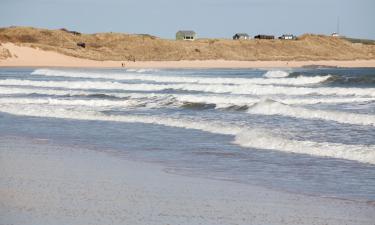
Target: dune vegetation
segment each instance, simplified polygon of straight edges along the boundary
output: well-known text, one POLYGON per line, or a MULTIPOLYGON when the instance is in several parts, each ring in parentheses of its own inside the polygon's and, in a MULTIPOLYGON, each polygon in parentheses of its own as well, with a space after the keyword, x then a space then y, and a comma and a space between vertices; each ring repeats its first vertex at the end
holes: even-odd
MULTIPOLYGON (((10 42, 19 45, 32 47, 61 53, 67 55, 81 58, 97 60, 134 61, 167 61, 190 60, 216 60, 214 59, 249 61, 262 60, 300 61, 305 60, 344 60, 367 59, 375 59, 375 44, 371 43, 354 43, 347 39, 320 35, 306 34, 301 36, 296 40, 253 40, 207 39, 199 39, 195 41, 184 41, 168 40, 145 34, 104 33, 88 34, 83 34, 64 29, 54 30, 43 29, 28 27, 10 27, 8 28, 0 28, 0 43, 5 43, 10 42)), ((10 57, 10 53, 0 46, 0 59, 10 57)))
POLYGON ((2 46, 0 42, 0 60, 6 59, 7 58, 12 57, 12 56, 9 50, 2 46))

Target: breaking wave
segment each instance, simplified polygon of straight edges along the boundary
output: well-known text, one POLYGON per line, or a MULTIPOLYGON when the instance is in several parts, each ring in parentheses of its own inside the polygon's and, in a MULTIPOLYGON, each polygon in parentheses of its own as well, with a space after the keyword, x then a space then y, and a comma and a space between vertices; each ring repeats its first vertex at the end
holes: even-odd
POLYGON ((74 106, 79 106, 94 107, 92 108, 99 107, 135 107, 143 105, 146 103, 135 99, 131 100, 127 100, 119 101, 103 99, 99 100, 100 99, 90 99, 92 100, 86 99, 64 99, 42 98, 0 98, 0 104, 36 104, 51 105, 74 106))
POLYGON ((294 72, 290 73, 288 77, 290 78, 305 77, 327 77, 329 78, 321 83, 328 84, 347 86, 366 86, 370 87, 375 85, 375 74, 345 74, 335 75, 334 72, 329 72, 319 71, 319 74, 312 74, 308 72, 294 72))
POLYGON ((141 123, 163 125, 165 126, 199 130, 214 133, 234 136, 234 143, 238 144, 244 147, 260 149, 267 149, 288 152, 313 155, 316 156, 337 158, 357 161, 365 163, 375 164, 375 146, 353 145, 349 145, 333 143, 320 143, 309 141, 303 141, 291 140, 275 134, 266 131, 262 129, 254 129, 247 127, 236 126, 224 123, 206 121, 202 120, 196 120, 185 118, 131 115, 126 116, 108 115, 99 112, 91 111, 84 111, 52 107, 41 107, 37 105, 26 105, 0 104, 0 111, 6 113, 17 115, 41 117, 48 117, 69 119, 82 120, 116 121, 116 122, 141 123))
POLYGON ((352 76, 343 76, 329 75, 330 77, 325 81, 323 82, 328 83, 338 84, 347 85, 360 85, 371 86, 375 85, 375 76, 373 75, 352 76))
POLYGON ((25 87, 20 88, 12 87, 0 87, 0 94, 5 95, 25 95, 38 94, 42 95, 61 96, 73 96, 88 95, 92 93, 90 92, 84 91, 66 90, 46 89, 29 88, 25 87))
POLYGON ((275 101, 268 99, 255 104, 249 108, 248 112, 253 114, 272 115, 279 115, 298 118, 307 119, 318 119, 348 124, 366 125, 370 125, 375 126, 375 116, 371 115, 361 114, 357 114, 344 112, 334 111, 316 110, 299 107, 291 106, 275 101))
POLYGON ((272 70, 274 71, 268 71, 262 76, 269 78, 282 78, 287 77, 289 76, 289 72, 276 70, 272 70))
POLYGON ((279 94, 286 95, 309 95, 313 94, 322 95, 330 95, 347 96, 351 95, 358 96, 375 96, 375 88, 361 88, 321 87, 312 88, 310 87, 289 87, 269 85, 258 85, 254 84, 236 85, 224 85, 214 84, 210 85, 198 84, 149 84, 145 83, 135 84, 130 84, 117 82, 103 81, 36 81, 28 80, 7 79, 3 80, 0 80, 0 85, 17 86, 29 86, 55 88, 78 89, 114 90, 139 91, 155 91, 176 90, 193 91, 213 93, 249 94, 254 95, 275 95, 279 94))
MULTIPOLYGON (((230 96, 226 95, 219 95, 207 94, 203 95, 183 94, 144 93, 132 93, 89 91, 60 90, 50 89, 40 89, 24 87, 22 88, 4 87, 0 87, 0 95, 11 96, 24 96, 29 97, 35 95, 41 95, 49 97, 75 97, 89 99, 93 98, 96 99, 122 100, 135 99, 137 100, 142 99, 148 99, 155 102, 160 101, 165 101, 165 99, 173 99, 175 103, 179 102, 182 103, 186 102, 190 103, 207 104, 215 104, 217 108, 239 109, 242 110, 247 107, 251 106, 261 101, 263 98, 256 97, 252 97, 241 95, 234 95, 230 96)), ((349 97, 337 97, 315 98, 317 97, 279 98, 275 95, 272 100, 291 105, 308 105, 324 103, 325 104, 336 104, 362 102, 371 102, 375 101, 375 98, 355 97, 347 98, 349 97)))
POLYGON ((160 70, 156 69, 150 69, 146 68, 142 68, 140 69, 128 69, 125 71, 132 72, 140 73, 151 72, 156 72, 160 70))
POLYGON ((36 75, 57 76, 68 77, 81 78, 100 79, 123 80, 137 80, 157 82, 168 83, 185 83, 208 84, 236 84, 240 85, 247 84, 261 84, 294 85, 300 86, 305 85, 318 84, 326 81, 331 78, 329 75, 325 76, 306 77, 302 76, 291 78, 280 78, 276 79, 272 78, 227 78, 223 77, 221 78, 199 77, 177 76, 146 75, 139 74, 119 73, 104 73, 86 72, 68 71, 45 69, 36 69, 32 74, 36 75))

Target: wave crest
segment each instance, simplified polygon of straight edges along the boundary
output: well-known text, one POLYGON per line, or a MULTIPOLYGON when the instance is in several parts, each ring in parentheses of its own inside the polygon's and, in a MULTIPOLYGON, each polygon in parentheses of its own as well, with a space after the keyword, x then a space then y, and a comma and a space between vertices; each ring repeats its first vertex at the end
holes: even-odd
POLYGON ((330 157, 351 160, 366 163, 375 164, 375 146, 353 145, 349 145, 334 143, 321 143, 309 141, 303 141, 291 140, 278 135, 273 134, 261 129, 255 129, 248 127, 241 127, 228 124, 201 120, 194 120, 186 118, 178 118, 154 116, 128 115, 129 116, 107 115, 98 112, 74 110, 67 108, 45 107, 41 108, 36 105, 28 105, 0 104, 0 111, 6 113, 17 115, 41 117, 47 117, 80 120, 92 120, 107 121, 154 124, 180 128, 200 130, 217 134, 229 135, 234 136, 234 143, 248 148, 265 149, 311 155, 325 157, 330 157))
POLYGON ((375 96, 375 88, 344 88, 334 87, 336 88, 320 87, 313 88, 309 87, 293 87, 285 86, 263 85, 254 84, 236 85, 211 84, 209 85, 191 83, 193 84, 161 84, 139 83, 133 84, 108 81, 38 81, 28 80, 7 79, 3 80, 0 80, 0 85, 23 86, 45 87, 52 88, 81 89, 112 90, 141 91, 160 91, 173 90, 194 91, 210 93, 250 94, 251 95, 274 95, 278 94, 289 95, 308 95, 312 94, 323 95, 333 95, 346 96, 350 95, 361 96, 375 96))
POLYGON ((290 85, 301 86, 305 85, 318 84, 326 81, 331 76, 322 76, 308 77, 302 76, 289 78, 243 78, 235 77, 231 78, 225 77, 219 77, 215 78, 203 76, 195 77, 183 76, 157 75, 149 74, 141 75, 143 74, 120 73, 105 73, 89 72, 69 71, 46 69, 38 69, 32 72, 33 75, 58 76, 67 77, 81 78, 98 79, 107 79, 124 81, 127 80, 148 81, 160 83, 180 83, 211 84, 234 84, 238 85, 253 84, 258 84, 265 85, 269 84, 282 85, 290 85))
POLYGON ((248 113, 254 114, 271 115, 279 115, 297 118, 308 119, 318 119, 322 120, 333 121, 346 124, 365 125, 375 126, 375 116, 371 115, 362 114, 358 114, 336 111, 330 111, 309 109, 301 107, 292 106, 279 102, 272 100, 268 99, 255 104, 249 108, 248 113))
POLYGON ((278 70, 271 70, 273 71, 268 71, 262 76, 269 78, 282 78, 287 77, 289 76, 289 72, 278 70))

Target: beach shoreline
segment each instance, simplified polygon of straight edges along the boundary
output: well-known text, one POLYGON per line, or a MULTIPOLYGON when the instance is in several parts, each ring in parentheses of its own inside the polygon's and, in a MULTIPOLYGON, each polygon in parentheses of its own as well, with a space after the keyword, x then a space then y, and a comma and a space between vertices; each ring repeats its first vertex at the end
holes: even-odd
POLYGON ((330 60, 308 61, 239 61, 217 60, 192 60, 170 61, 97 61, 73 57, 54 52, 28 47, 15 45, 11 43, 3 43, 2 47, 9 50, 12 56, 12 57, 0 60, 0 67, 33 67, 37 68, 44 67, 54 68, 52 67, 71 68, 114 68, 135 69, 144 68, 167 69, 210 69, 249 68, 292 68, 311 67, 315 68, 320 67, 333 67, 354 68, 358 67, 375 68, 375 60, 356 60, 340 61, 330 60))
POLYGON ((242 224, 365 224, 372 224, 375 209, 373 205, 357 202, 300 195, 282 192, 245 184, 185 176, 168 173, 160 165, 134 161, 103 152, 75 147, 56 145, 45 139, 34 139, 22 137, 1 137, 0 142, 0 170, 0 208, 3 213, 2 219, 5 224, 39 224, 47 222, 54 224, 101 224, 105 223, 118 224, 227 224, 231 223, 242 224))

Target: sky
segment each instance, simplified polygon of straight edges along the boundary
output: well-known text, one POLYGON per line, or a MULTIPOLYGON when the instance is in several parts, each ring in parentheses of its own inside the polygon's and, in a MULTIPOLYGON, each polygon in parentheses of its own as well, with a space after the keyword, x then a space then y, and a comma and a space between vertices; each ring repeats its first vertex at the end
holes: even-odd
POLYGON ((272 34, 277 36, 283 34, 291 34, 300 35, 304 33, 329 34, 336 32, 339 19, 340 34, 352 37, 360 38, 375 39, 375 0, 0 0, 0 27, 15 26, 29 26, 52 29, 66 28, 86 33, 111 32, 138 33, 149 34, 165 38, 173 39, 177 30, 195 30, 200 38, 231 38, 234 33, 245 32, 252 36, 259 34, 272 34))

